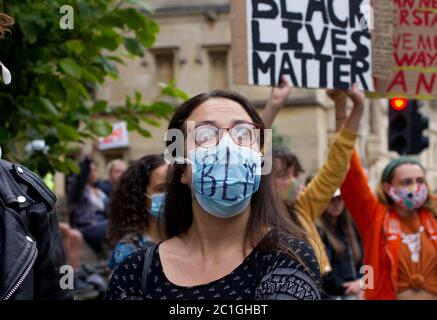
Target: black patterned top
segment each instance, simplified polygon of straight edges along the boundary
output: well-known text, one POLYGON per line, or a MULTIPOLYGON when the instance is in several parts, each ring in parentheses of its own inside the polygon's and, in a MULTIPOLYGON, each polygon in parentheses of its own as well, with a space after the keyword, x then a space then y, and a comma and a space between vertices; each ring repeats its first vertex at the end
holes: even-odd
POLYGON ((320 274, 317 261, 312 250, 305 242, 291 238, 287 242, 306 265, 306 267, 285 253, 262 250, 259 244, 235 270, 222 278, 206 284, 187 287, 178 286, 170 282, 164 274, 159 255, 159 245, 155 248, 151 265, 148 271, 148 286, 146 292, 142 292, 141 287, 144 256, 144 250, 138 251, 130 256, 114 270, 107 292, 106 298, 111 300, 164 299, 178 300, 176 299, 191 300, 203 299, 214 300, 315 300, 320 299, 320 274))

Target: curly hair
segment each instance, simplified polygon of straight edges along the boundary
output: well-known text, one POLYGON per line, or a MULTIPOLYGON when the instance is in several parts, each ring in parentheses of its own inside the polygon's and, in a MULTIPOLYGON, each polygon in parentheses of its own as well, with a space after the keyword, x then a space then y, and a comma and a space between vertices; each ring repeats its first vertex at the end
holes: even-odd
POLYGON ((142 233, 149 227, 149 213, 146 206, 147 198, 145 194, 147 188, 150 183, 151 176, 155 169, 165 164, 163 156, 159 155, 148 155, 138 160, 125 171, 120 180, 112 195, 109 203, 108 218, 108 238, 113 246, 128 233, 142 233))
POLYGON ((14 19, 11 17, 3 13, 0 13, 0 39, 3 39, 7 33, 10 33, 10 29, 13 25, 14 23, 14 19))

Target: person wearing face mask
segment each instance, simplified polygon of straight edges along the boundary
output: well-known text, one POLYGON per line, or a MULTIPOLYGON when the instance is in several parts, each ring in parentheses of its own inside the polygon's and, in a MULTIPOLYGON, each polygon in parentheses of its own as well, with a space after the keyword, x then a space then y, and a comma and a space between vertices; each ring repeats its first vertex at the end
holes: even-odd
MULTIPOLYGON (((332 270, 322 241, 317 230, 315 222, 322 214, 328 206, 335 191, 339 187, 347 173, 349 161, 352 155, 358 134, 359 124, 363 113, 365 96, 355 84, 350 90, 327 90, 327 96, 335 102, 336 128, 337 133, 329 149, 326 161, 317 174, 306 187, 303 187, 295 177, 297 167, 292 169, 287 163, 292 163, 293 155, 282 148, 273 151, 275 179, 277 191, 280 196, 286 212, 290 215, 294 222, 300 226, 306 231, 307 237, 316 254, 323 276, 332 270), (348 97, 353 103, 353 109, 348 117, 346 107, 348 97)), ((284 78, 281 84, 273 90, 262 116, 267 127, 271 128, 275 118, 291 92, 292 88, 284 78)))
POLYGON ((128 256, 137 250, 148 246, 161 240, 159 229, 162 224, 163 212, 163 202, 165 198, 164 190, 165 174, 167 166, 162 155, 148 155, 138 160, 127 169, 120 179, 120 181, 110 199, 108 217, 109 221, 108 226, 108 235, 110 242, 114 247, 108 263, 109 268, 113 270, 128 256))
POLYGON ((279 196, 287 207, 293 205, 297 197, 305 188, 301 182, 301 178, 304 171, 296 155, 292 153, 288 147, 280 145, 273 148, 272 154, 273 160, 274 173, 279 196))
POLYGON ((179 137, 186 147, 184 164, 180 160, 170 165, 167 179, 165 205, 164 207, 166 240, 155 246, 132 254, 114 271, 107 293, 107 299, 228 299, 232 300, 275 299, 303 299, 312 300, 320 298, 320 274, 317 261, 303 234, 280 208, 278 199, 272 187, 270 174, 261 175, 262 151, 264 135, 264 124, 254 108, 244 97, 232 92, 219 90, 193 97, 177 109, 169 124, 169 132, 177 131, 181 133, 179 137))
POLYGON ((425 171, 421 164, 414 158, 403 156, 393 160, 386 166, 382 174, 376 198, 372 193, 357 153, 355 152, 350 163, 350 168, 345 180, 341 187, 341 194, 347 208, 355 220, 361 235, 364 247, 364 264, 370 266, 373 270, 373 287, 366 288, 365 293, 366 299, 428 299, 437 300, 437 223, 432 195, 425 177, 425 171))

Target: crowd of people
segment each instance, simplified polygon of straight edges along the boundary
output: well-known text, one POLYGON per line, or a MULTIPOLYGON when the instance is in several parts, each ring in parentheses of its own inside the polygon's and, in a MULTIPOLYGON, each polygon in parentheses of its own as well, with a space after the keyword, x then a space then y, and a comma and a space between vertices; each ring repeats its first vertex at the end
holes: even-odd
POLYGON ((415 158, 400 157, 391 161, 383 171, 376 195, 372 193, 355 147, 366 97, 355 85, 348 90, 328 90, 327 94, 335 105, 336 134, 323 165, 315 176, 303 183, 304 170, 297 156, 285 146, 274 146, 272 153, 272 172, 261 174, 266 152, 264 130, 271 128, 275 117, 293 90, 285 79, 274 89, 261 115, 247 98, 231 91, 219 90, 196 95, 178 107, 169 122, 168 129, 183 132, 184 158, 170 162, 161 154, 147 155, 129 165, 118 159, 108 164, 108 180, 99 181, 93 154, 85 156, 79 165, 80 174, 69 176, 67 186, 69 222, 58 223, 55 210, 55 197, 35 174, 17 164, 0 159, 0 245, 2 257, 0 264, 0 299, 72 299, 71 291, 59 287, 59 268, 66 263, 76 270, 81 266, 80 253, 82 246, 88 245, 107 266, 110 276, 105 298, 110 300, 169 299, 285 300, 356 299, 437 299, 437 221, 433 196, 426 179, 425 169, 415 158), (370 283, 363 283, 363 265, 372 268, 370 283), (347 102, 353 103, 348 113, 347 102), (196 126, 189 130, 191 121, 196 126))
POLYGON ((349 90, 327 90, 335 106, 337 132, 329 149, 326 160, 317 174, 303 183, 304 170, 297 156, 284 145, 273 146, 271 174, 260 175, 263 159, 263 129, 271 128, 276 115, 287 99, 292 89, 285 80, 281 85, 273 89, 269 101, 260 115, 247 99, 235 93, 220 90, 196 96, 179 107, 170 122, 168 129, 180 129, 186 139, 194 139, 194 147, 185 151, 184 162, 167 163, 162 154, 147 155, 128 166, 120 160, 109 163, 107 181, 97 181, 92 157, 85 157, 81 164, 81 175, 71 177, 69 196, 71 227, 61 227, 64 243, 71 237, 78 239, 75 247, 65 245, 67 256, 73 266, 81 237, 99 255, 106 246, 107 267, 111 274, 106 299, 432 299, 436 298, 437 264, 436 236, 437 228, 432 195, 426 182, 424 169, 416 159, 401 157, 392 161, 383 172, 377 196, 373 196, 355 150, 355 146, 366 97, 355 85, 349 90), (372 266, 373 287, 366 287, 362 279, 364 265, 372 266), (194 132, 188 132, 188 120, 197 123, 194 132), (347 112, 347 99, 352 101, 352 111, 347 112))

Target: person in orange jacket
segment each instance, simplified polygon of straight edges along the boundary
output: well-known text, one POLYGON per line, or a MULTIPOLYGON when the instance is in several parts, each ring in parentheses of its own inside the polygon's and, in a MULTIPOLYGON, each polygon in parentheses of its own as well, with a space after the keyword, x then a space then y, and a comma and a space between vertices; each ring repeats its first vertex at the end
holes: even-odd
POLYGON ((437 222, 434 206, 433 196, 425 178, 425 171, 422 165, 414 158, 402 156, 390 162, 383 171, 376 196, 372 194, 356 151, 351 159, 349 171, 341 187, 341 194, 346 206, 355 220, 360 231, 364 247, 364 264, 368 270, 365 292, 366 299, 381 299, 385 300, 394 299, 430 299, 437 300, 437 222))

